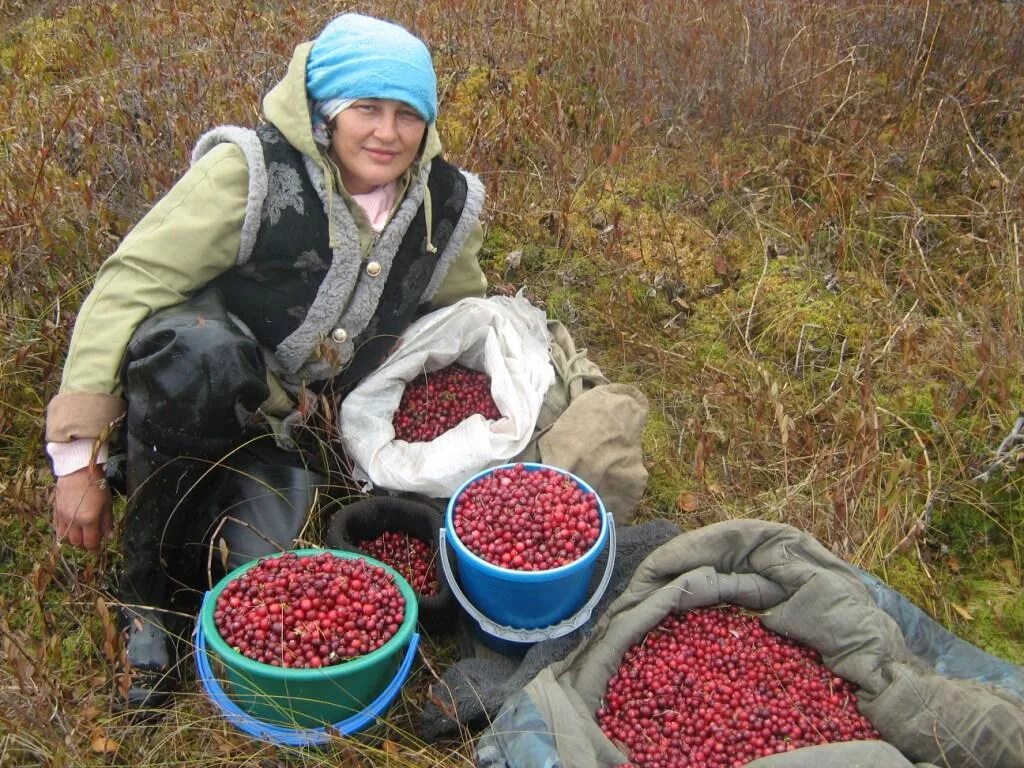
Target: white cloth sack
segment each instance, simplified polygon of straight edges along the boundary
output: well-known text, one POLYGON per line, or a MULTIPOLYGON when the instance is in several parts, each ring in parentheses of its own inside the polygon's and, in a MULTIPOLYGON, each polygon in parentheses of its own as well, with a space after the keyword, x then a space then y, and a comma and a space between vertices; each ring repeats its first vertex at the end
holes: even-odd
POLYGON ((549 337, 545 313, 519 297, 467 298, 424 316, 407 329, 394 353, 347 396, 341 406, 341 437, 349 458, 353 460, 356 479, 386 490, 418 493, 438 498, 448 498, 473 474, 511 459, 531 440, 545 394, 556 378, 549 360, 549 337), (503 418, 492 422, 477 413, 427 444, 396 440, 392 422, 407 382, 456 362, 491 376, 491 393, 503 418))

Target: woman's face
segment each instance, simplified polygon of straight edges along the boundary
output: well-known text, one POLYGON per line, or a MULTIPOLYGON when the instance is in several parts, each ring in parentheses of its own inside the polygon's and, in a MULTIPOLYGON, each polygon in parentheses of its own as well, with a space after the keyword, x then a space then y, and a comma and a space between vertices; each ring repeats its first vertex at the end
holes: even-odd
POLYGON ((401 101, 385 99, 360 99, 337 115, 334 119, 329 153, 341 171, 342 182, 351 194, 363 194, 399 178, 410 166, 418 153, 426 128, 426 123, 416 110, 401 101))

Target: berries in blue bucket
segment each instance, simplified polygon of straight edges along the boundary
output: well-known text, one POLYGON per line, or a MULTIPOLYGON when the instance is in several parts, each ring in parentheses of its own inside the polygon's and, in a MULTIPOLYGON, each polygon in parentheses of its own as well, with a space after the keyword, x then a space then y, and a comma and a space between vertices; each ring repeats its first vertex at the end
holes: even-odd
POLYGON ((579 484, 571 475, 552 467, 529 469, 523 463, 498 468, 477 478, 462 488, 455 500, 453 519, 455 533, 468 550, 487 562, 500 567, 522 571, 542 571, 560 567, 576 561, 594 545, 601 533, 602 519, 597 495, 579 484))
MULTIPOLYGON (((489 622, 507 628, 524 630, 547 628, 557 632, 586 605, 597 559, 611 538, 611 521, 597 493, 578 476, 554 466, 522 462, 490 468, 468 479, 450 498, 446 512, 444 541, 451 546, 458 572, 456 597, 470 615, 480 614, 489 622)), ((607 583, 603 578, 596 592, 602 592, 607 583)), ((483 634, 494 634, 480 623, 483 634)))

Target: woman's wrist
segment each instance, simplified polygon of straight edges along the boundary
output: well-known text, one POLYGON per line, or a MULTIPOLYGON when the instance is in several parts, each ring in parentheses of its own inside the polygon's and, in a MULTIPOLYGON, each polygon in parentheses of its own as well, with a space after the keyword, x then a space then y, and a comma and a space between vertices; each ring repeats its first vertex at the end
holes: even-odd
POLYGON ((94 463, 98 465, 106 464, 108 456, 108 447, 106 443, 100 444, 97 448, 95 438, 80 438, 66 442, 48 442, 46 448, 52 462, 54 475, 60 477, 87 467, 94 463))

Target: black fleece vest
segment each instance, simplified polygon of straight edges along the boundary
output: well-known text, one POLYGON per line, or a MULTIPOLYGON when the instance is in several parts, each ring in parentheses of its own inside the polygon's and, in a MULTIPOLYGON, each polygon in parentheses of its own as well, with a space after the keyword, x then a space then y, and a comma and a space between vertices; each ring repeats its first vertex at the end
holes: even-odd
MULTIPOLYGON (((329 244, 328 221, 324 206, 307 174, 301 154, 272 126, 266 124, 257 129, 268 171, 268 191, 254 248, 248 261, 225 272, 216 281, 224 295, 227 308, 247 325, 264 348, 274 350, 304 320, 334 257, 329 244)), ((382 362, 397 338, 421 311, 420 299, 461 216, 467 196, 467 182, 458 169, 439 158, 433 158, 427 184, 432 206, 431 242, 435 248, 428 250, 425 213, 422 205, 402 238, 375 312, 367 327, 354 339, 355 353, 335 384, 344 387, 358 381, 382 362)), ((360 253, 343 253, 340 258, 361 259, 360 253)), ((368 279, 364 270, 359 270, 359 279, 368 279)))

